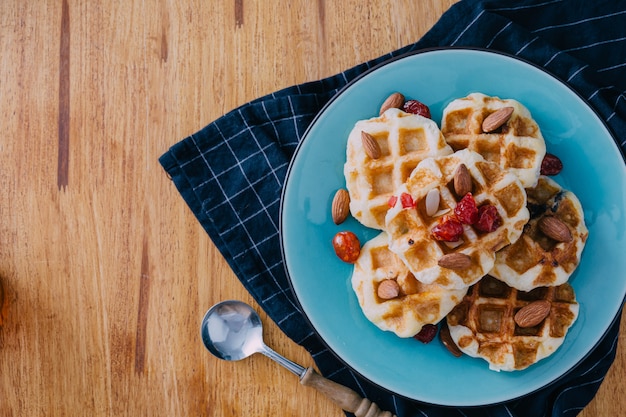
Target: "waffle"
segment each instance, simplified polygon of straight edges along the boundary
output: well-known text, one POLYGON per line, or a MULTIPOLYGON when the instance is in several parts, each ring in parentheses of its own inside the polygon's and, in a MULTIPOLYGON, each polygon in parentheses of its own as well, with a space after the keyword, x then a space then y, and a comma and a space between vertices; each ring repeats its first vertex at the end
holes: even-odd
POLYGON ((445 290, 434 284, 429 285, 423 284, 416 280, 399 258, 388 249, 388 237, 384 231, 377 236, 364 244, 359 258, 355 264, 352 279, 352 285, 363 313, 369 320, 382 330, 391 331, 400 337, 411 337, 418 333, 424 324, 435 324, 441 320, 461 301, 467 290, 445 290), (381 282, 388 279, 395 280, 399 286, 399 295, 391 299, 381 299, 378 295, 378 287, 381 282))
POLYGON ((508 99, 504 100, 496 97, 489 97, 481 93, 473 93, 464 98, 460 98, 453 101, 444 109, 441 126, 441 130, 447 142, 455 150, 468 148, 481 154, 486 159, 497 163, 504 169, 509 170, 518 176, 524 187, 532 187, 536 184, 540 171, 541 163, 546 152, 545 141, 537 124, 526 107, 514 100, 508 99), (509 120, 502 127, 491 133, 484 133, 482 127, 483 120, 490 114, 504 107, 513 107, 513 112, 509 120))
POLYGON ((572 192, 564 190, 553 180, 545 176, 541 176, 536 187, 527 190, 528 204, 531 217, 520 239, 511 245, 506 247, 497 253, 494 268, 490 274, 518 290, 527 291, 540 286, 551 286, 563 284, 567 281, 578 265, 587 239, 588 233, 585 223, 583 209, 578 199, 572 192), (545 235, 538 227, 538 222, 545 216, 554 216, 567 225, 572 237, 570 242, 559 242, 545 235))
POLYGON ((579 307, 572 287, 568 283, 552 287, 540 287, 528 292, 519 291, 488 275, 469 290, 463 301, 456 306, 447 317, 447 321, 452 339, 462 352, 470 356, 482 358, 488 362, 490 369, 498 371, 510 371, 523 369, 554 353, 563 342, 567 332, 578 316, 579 307), (524 306, 536 300, 546 300, 550 302, 550 313, 542 322, 533 327, 520 328, 514 321, 514 314, 524 306))
POLYGON ((464 288, 474 283, 491 270, 494 264, 496 251, 518 239, 529 218, 529 214, 526 204, 526 193, 516 176, 503 170, 495 163, 486 161, 481 155, 469 150, 463 150, 447 156, 426 159, 419 164, 405 183, 397 189, 395 195, 410 194, 415 202, 416 208, 405 209, 402 204, 396 203, 388 212, 386 218, 386 230, 390 236, 389 249, 399 256, 419 281, 428 284, 436 283, 446 288, 464 288), (489 204, 495 206, 502 221, 502 225, 494 231, 485 233, 477 230, 474 226, 464 225, 461 239, 453 244, 434 239, 430 231, 445 217, 436 215, 430 217, 426 212, 425 197, 431 189, 438 188, 440 194, 439 213, 451 214, 456 206, 459 199, 452 186, 455 171, 462 163, 466 166, 471 177, 473 196, 478 206, 489 204), (452 269, 438 265, 442 256, 451 253, 462 253, 470 257, 471 265, 462 269, 452 269))
POLYGON ((403 183, 419 162, 427 157, 451 154, 452 150, 445 142, 438 127, 434 121, 417 115, 407 113, 393 107, 376 118, 358 121, 350 133, 347 144, 347 160, 344 167, 347 189, 350 195, 350 210, 352 215, 366 227, 383 230, 385 214, 388 209, 388 199, 399 185, 403 183), (361 131, 371 134, 380 147, 381 157, 377 159, 370 158, 362 145, 361 131))

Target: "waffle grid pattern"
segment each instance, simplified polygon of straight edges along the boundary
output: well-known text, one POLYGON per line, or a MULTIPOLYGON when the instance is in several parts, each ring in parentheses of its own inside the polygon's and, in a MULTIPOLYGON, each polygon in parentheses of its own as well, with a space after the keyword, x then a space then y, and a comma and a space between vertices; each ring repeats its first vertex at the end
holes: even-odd
POLYGON ((529 216, 526 206, 526 193, 515 176, 500 169, 496 164, 486 161, 478 154, 467 149, 445 157, 428 159, 419 164, 405 184, 396 191, 397 196, 406 191, 412 195, 417 203, 417 210, 404 210, 399 202, 388 212, 386 220, 386 229, 390 236, 390 249, 400 256, 419 281, 426 283, 436 283, 447 288, 462 288, 473 284, 492 269, 495 258, 495 250, 517 240, 521 234, 529 216), (503 223, 495 232, 482 233, 468 225, 464 225, 463 242, 460 246, 452 248, 443 242, 432 239, 431 230, 440 221, 441 216, 427 216, 423 202, 427 193, 434 188, 439 188, 441 198, 439 209, 451 214, 462 196, 457 196, 453 190, 454 173, 460 164, 465 164, 472 178, 473 195, 478 206, 488 203, 496 206, 503 223), (458 252, 468 255, 472 260, 472 266, 462 270, 456 270, 440 267, 437 262, 445 253, 458 252))
POLYGON ((490 368, 497 370, 521 370, 553 353, 562 343, 567 331, 578 315, 578 307, 573 289, 568 283, 552 287, 540 287, 528 292, 519 291, 490 276, 486 276, 470 289, 462 302, 454 308, 447 318, 453 340, 462 351, 471 356, 485 358, 490 364, 490 368), (552 304, 549 316, 536 326, 524 328, 518 326, 514 320, 515 314, 523 307, 537 300, 546 300, 552 304))
POLYGON ((355 218, 368 227, 383 230, 385 215, 389 208, 388 201, 398 187, 403 184, 420 161, 429 157, 452 154, 452 150, 446 143, 438 127, 434 121, 393 108, 388 110, 379 117, 357 122, 348 139, 347 152, 347 160, 344 171, 347 186, 351 200, 351 212, 355 218), (381 151, 381 157, 377 159, 370 158, 363 147, 361 136, 362 130, 370 134, 378 144, 381 151))
POLYGON ((528 109, 515 100, 508 99, 504 100, 494 97, 489 97, 481 93, 473 93, 465 97, 454 100, 444 109, 441 126, 442 133, 454 150, 469 149, 481 154, 485 159, 497 163, 504 169, 515 173, 520 179, 524 187, 531 187, 536 184, 540 171, 541 162, 546 152, 546 145, 539 127, 532 117, 528 109), (497 130, 490 133, 484 133, 482 129, 483 120, 492 113, 504 107, 513 107, 514 111, 507 123, 497 130))

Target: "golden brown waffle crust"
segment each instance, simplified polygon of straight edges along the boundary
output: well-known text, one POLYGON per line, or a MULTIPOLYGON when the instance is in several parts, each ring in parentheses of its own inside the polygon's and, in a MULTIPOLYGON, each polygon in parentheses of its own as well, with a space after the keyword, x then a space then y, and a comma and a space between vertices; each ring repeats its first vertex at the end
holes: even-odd
POLYGON ((526 226, 522 235, 518 241, 511 245, 504 248, 496 254, 496 260, 491 275, 505 282, 510 286, 523 291, 529 291, 538 287, 560 285, 568 281, 570 277, 579 265, 588 235, 588 230, 585 223, 582 205, 574 193, 564 189, 555 181, 545 176, 541 176, 536 187, 527 190, 528 202, 531 214, 531 218, 526 226), (552 216, 562 221, 570 231, 573 240, 567 242, 557 242, 544 235, 538 228, 538 223, 544 216, 552 216))
POLYGON ((351 280, 352 286, 362 310, 367 319, 382 330, 393 332, 399 337, 406 338, 416 335, 425 324, 435 324, 442 320, 463 298, 468 288, 457 290, 446 290, 435 284, 427 285, 418 282, 398 257, 388 250, 388 236, 383 232, 364 244, 359 258, 355 264, 351 280), (385 300, 380 298, 377 294, 378 287, 382 281, 389 279, 395 280, 400 286, 400 295, 396 298, 385 300))
POLYGON ((399 256, 419 281, 428 284, 436 283, 446 288, 460 289, 473 284, 493 268, 496 250, 517 240, 529 218, 529 213, 526 206, 526 192, 516 176, 500 168, 497 164, 487 161, 479 154, 470 150, 463 150, 447 156, 426 159, 419 164, 407 181, 396 190, 395 195, 409 193, 417 204, 417 208, 405 209, 398 203, 386 213, 386 230, 389 235, 389 249, 399 256), (455 248, 450 248, 443 242, 435 240, 431 233, 432 228, 439 221, 439 217, 429 216, 425 213, 423 200, 431 189, 438 188, 442 199, 440 209, 453 211, 459 198, 450 188, 456 169, 461 164, 465 164, 472 178, 474 195, 477 204, 489 203, 496 207, 502 220, 502 225, 493 232, 481 233, 470 226, 464 225, 463 244, 455 248), (471 267, 460 270, 447 269, 439 265, 438 260, 445 254, 454 252, 462 253, 471 257, 471 267))
POLYGON ((437 124, 432 120, 418 115, 406 113, 399 109, 390 108, 380 116, 356 122, 348 137, 344 170, 346 186, 350 196, 350 211, 354 218, 367 227, 381 230, 384 229, 384 220, 389 198, 397 187, 405 181, 419 162, 428 157, 452 154, 452 149, 445 141, 437 124), (361 136, 361 131, 370 134, 378 144, 381 150, 381 158, 371 159, 364 148, 361 136))
POLYGON ((503 99, 486 95, 482 93, 472 93, 466 97, 453 100, 444 108, 441 125, 441 130, 448 144, 456 151, 462 149, 470 149, 479 153, 488 160, 499 164, 502 168, 515 174, 520 180, 524 187, 531 187, 535 185, 540 174, 541 163, 546 152, 545 141, 540 129, 527 108, 514 99, 503 99), (490 114, 505 107, 512 107, 514 111, 509 120, 504 126, 495 132, 485 133, 482 129, 482 122, 490 114))
POLYGON ((542 287, 529 292, 521 292, 490 276, 487 276, 469 290, 463 301, 456 306, 447 317, 447 323, 453 340, 462 352, 470 356, 487 360, 490 370, 501 371, 510 371, 521 370, 551 355, 561 346, 568 331, 578 317, 579 307, 572 287, 567 283, 554 287, 542 287), (531 328, 521 328, 514 322, 514 315, 521 308, 536 300, 548 300, 551 305, 550 314, 539 324, 531 328))

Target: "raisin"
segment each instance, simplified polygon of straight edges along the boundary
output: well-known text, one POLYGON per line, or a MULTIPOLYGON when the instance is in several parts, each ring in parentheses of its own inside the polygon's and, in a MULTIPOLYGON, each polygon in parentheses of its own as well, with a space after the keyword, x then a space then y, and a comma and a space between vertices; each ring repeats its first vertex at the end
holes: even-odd
POLYGON ((419 115, 427 118, 431 118, 431 114, 428 106, 416 100, 407 100, 403 106, 403 111, 410 113, 419 115))
POLYGON ((352 263, 356 262, 360 254, 360 242, 357 236, 353 232, 347 231, 337 232, 332 241, 333 247, 337 256, 343 261, 348 263, 352 263))
POLYGON ((559 174, 563 168, 562 161, 556 156, 550 153, 546 153, 542 161, 540 171, 541 174, 550 176, 559 174))
POLYGON ((495 231, 502 224, 502 220, 495 206, 488 204, 481 206, 478 210, 478 216, 479 218, 475 225, 476 229, 482 232, 486 233, 495 231))
POLYGON ((413 198, 410 194, 406 193, 403 192, 400 197, 403 209, 404 208, 411 208, 415 207, 415 203, 413 198))
POLYGON ((458 203, 453 211, 460 222, 465 224, 472 225, 476 223, 479 218, 479 214, 477 206, 474 198, 471 193, 467 193, 458 203))
POLYGON ((435 324, 425 324, 420 331, 413 337, 417 340, 425 344, 430 342, 434 339, 437 334, 438 328, 435 324))
POLYGON ((463 233, 463 227, 460 221, 453 217, 449 216, 444 216, 439 220, 438 224, 433 227, 431 231, 433 237, 437 240, 451 242, 455 242, 459 240, 463 233))

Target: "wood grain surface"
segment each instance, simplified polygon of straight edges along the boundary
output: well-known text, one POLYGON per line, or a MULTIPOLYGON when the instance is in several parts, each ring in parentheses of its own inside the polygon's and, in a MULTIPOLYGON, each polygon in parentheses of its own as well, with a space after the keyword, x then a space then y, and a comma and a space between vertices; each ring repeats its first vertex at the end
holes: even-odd
MULTIPOLYGON (((225 298, 243 299, 258 309, 206 235, 158 163, 157 158, 173 144, 242 103, 287 86, 328 76, 418 40, 455 0, 337 1, 186 0, 94 1, 62 0, 1 0, 0 5, 0 182, 0 276, 6 304, 0 329, 0 416, 342 416, 342 411, 315 391, 299 384, 296 377, 261 355, 233 363, 217 360, 205 350, 199 337, 199 323, 207 307, 225 298)), ((584 416, 618 416, 626 407, 626 353, 623 322, 617 359, 594 401, 580 414, 584 416)), ((263 313, 268 346, 306 367, 315 365, 306 352, 283 335, 263 313)))

